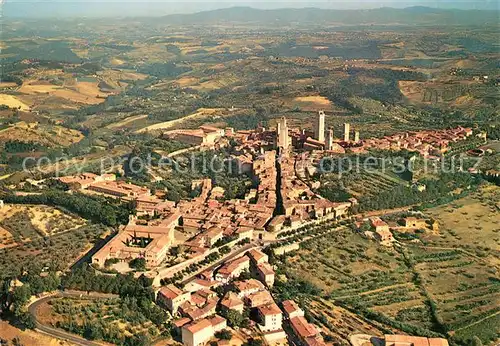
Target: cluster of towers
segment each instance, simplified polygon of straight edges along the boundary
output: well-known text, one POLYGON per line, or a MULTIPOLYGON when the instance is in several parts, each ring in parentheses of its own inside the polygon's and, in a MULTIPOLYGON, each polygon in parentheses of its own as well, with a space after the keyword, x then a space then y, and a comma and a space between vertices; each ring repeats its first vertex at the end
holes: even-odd
MULTIPOLYGON (((351 130, 349 122, 344 124, 344 131, 343 140, 335 141, 334 132, 332 128, 330 128, 325 132, 325 115, 324 111, 320 111, 314 121, 313 134, 314 138, 309 137, 305 142, 311 147, 321 147, 327 150, 333 150, 335 146, 339 143, 351 144, 352 142, 359 143, 360 139, 359 132, 355 130, 354 137, 354 141, 351 141, 350 134, 351 130)), ((277 143, 279 147, 285 150, 291 145, 291 140, 287 123, 286 118, 282 117, 278 122, 277 127, 277 143)), ((303 135, 307 132, 303 130, 303 135)))
MULTIPOLYGON (((333 129, 330 128, 327 133, 328 133, 327 137, 325 142, 325 115, 324 111, 319 111, 319 112, 315 120, 314 128, 314 132, 315 140, 325 143, 325 147, 327 150, 331 150, 333 146, 334 140, 334 136, 333 129)), ((346 144, 350 142, 350 123, 344 123, 344 136, 343 140, 346 144)), ((360 141, 360 136, 359 131, 355 131, 354 136, 354 142, 357 143, 360 141)))

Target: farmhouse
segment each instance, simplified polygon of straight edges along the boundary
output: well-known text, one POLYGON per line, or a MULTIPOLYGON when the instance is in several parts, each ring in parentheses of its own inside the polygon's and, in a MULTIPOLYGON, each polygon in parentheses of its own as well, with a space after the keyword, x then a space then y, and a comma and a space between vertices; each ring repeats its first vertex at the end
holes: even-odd
POLYGON ((427 223, 425 219, 419 219, 415 217, 408 217, 403 219, 404 227, 407 228, 425 228, 427 227, 427 223))
POLYGON ((224 283, 228 283, 232 279, 239 276, 242 273, 249 270, 250 266, 250 260, 247 256, 243 256, 231 261, 226 263, 218 270, 216 274, 215 279, 224 283))
POLYGON ((257 264, 256 270, 258 274, 259 279, 263 282, 269 287, 271 287, 274 285, 275 277, 275 273, 272 267, 269 263, 263 263, 257 264))
POLYGON ((238 298, 243 298, 249 296, 249 295, 265 289, 264 285, 259 281, 255 279, 251 279, 247 280, 235 282, 233 284, 235 288, 238 293, 238 298))
POLYGON ((316 336, 319 332, 317 328, 312 324, 311 324, 302 316, 298 316, 290 319, 290 324, 296 336, 304 343, 307 338, 316 336))
POLYGON ((384 232, 385 231, 389 231, 389 225, 378 217, 372 217, 374 218, 370 218, 370 223, 373 228, 374 228, 375 232, 380 231, 384 232))
POLYGON ((376 231, 375 232, 376 237, 379 241, 384 242, 390 242, 394 241, 394 238, 392 232, 387 229, 388 230, 385 229, 376 231))

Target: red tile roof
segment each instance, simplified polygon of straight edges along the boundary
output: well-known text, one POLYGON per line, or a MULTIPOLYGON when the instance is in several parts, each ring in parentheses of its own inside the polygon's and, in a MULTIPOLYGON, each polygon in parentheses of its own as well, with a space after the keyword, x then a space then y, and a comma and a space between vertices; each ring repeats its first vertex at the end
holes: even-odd
POLYGON ((264 316, 276 315, 281 314, 281 311, 277 305, 273 302, 265 305, 260 306, 257 308, 261 315, 262 314, 264 316))
POLYGON ((169 299, 174 299, 183 294, 183 293, 180 289, 173 285, 167 285, 169 286, 162 287, 159 292, 161 295, 169 299))
POLYGON ((286 300, 282 302, 283 310, 289 315, 299 310, 301 310, 297 303, 295 301, 291 300, 286 300))
POLYGON ((293 329, 297 335, 299 337, 303 339, 309 337, 314 336, 318 334, 318 330, 317 329, 314 325, 309 323, 303 316, 299 316, 290 319, 290 322, 293 329))
POLYGON ((198 321, 197 321, 183 327, 183 329, 185 329, 194 334, 208 328, 212 328, 212 325, 210 321, 206 319, 202 319, 198 321))
POLYGON ((225 307, 229 309, 231 309, 242 306, 244 305, 243 301, 238 297, 236 293, 229 291, 223 298, 220 303, 225 307))

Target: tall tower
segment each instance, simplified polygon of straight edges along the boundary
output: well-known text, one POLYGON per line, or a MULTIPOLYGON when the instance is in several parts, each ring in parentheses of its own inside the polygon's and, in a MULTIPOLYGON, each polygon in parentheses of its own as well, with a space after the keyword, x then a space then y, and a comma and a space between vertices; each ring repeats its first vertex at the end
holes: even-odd
POLYGON ((326 145, 326 149, 328 150, 332 150, 333 148, 334 138, 334 134, 333 129, 329 129, 328 132, 328 136, 326 145))
POLYGON ((315 137, 318 141, 323 142, 325 141, 325 115, 324 111, 319 111, 318 115, 316 119, 314 130, 315 137))
POLYGON ((360 141, 360 133, 359 131, 355 131, 355 135, 354 142, 357 143, 360 141))
POLYGON ((278 125, 279 130, 278 139, 278 147, 280 147, 284 149, 287 149, 289 145, 288 130, 286 119, 287 118, 283 117, 278 125))
POLYGON ((349 142, 350 140, 350 124, 348 123, 344 123, 344 140, 345 142, 349 142))

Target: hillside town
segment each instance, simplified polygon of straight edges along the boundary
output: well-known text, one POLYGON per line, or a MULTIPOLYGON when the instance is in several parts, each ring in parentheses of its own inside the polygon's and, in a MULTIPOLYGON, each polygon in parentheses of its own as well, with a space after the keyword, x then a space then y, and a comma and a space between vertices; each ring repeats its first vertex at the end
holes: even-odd
MULTIPOLYGON (((144 258, 149 269, 161 267, 173 245, 181 245, 185 248, 189 259, 206 258, 217 245, 232 244, 275 239, 280 232, 295 229, 313 220, 339 219, 347 216, 358 201, 353 198, 346 202, 331 202, 313 191, 315 183, 307 179, 315 173, 318 158, 348 151, 359 152, 370 149, 412 150, 425 156, 445 153, 448 144, 464 140, 473 135, 471 129, 460 127, 448 130, 415 132, 376 139, 361 139, 358 131, 351 140, 351 124, 344 124, 344 133, 341 139, 334 138, 333 130, 325 128, 325 112, 318 112, 313 131, 289 128, 285 118, 278 119, 276 128, 267 129, 260 127, 252 131, 239 131, 203 126, 198 130, 178 130, 164 134, 165 138, 172 136, 189 144, 209 148, 227 144, 229 138, 235 142, 230 160, 237 163, 240 174, 249 174, 256 185, 241 199, 224 200, 224 190, 207 179, 192 181, 191 189, 197 192, 196 197, 176 203, 159 197, 147 188, 117 180, 115 175, 109 173, 98 175, 88 173, 58 178, 72 190, 90 194, 98 194, 135 203, 137 212, 122 230, 92 257, 92 263, 103 268, 108 260, 128 261, 138 258, 144 258)), ((376 236, 385 243, 391 242, 392 236, 383 221, 370 219, 376 236)))
MULTIPOLYGON (((472 129, 461 127, 449 130, 415 132, 376 139, 361 139, 357 130, 351 138, 351 125, 345 123, 343 137, 336 140, 332 129, 325 130, 325 112, 318 112, 313 131, 289 128, 285 118, 278 119, 277 128, 267 129, 260 127, 252 131, 237 131, 204 126, 197 130, 177 130, 164 133, 163 138, 171 138, 203 149, 227 146, 230 140, 234 141, 231 159, 236 162, 240 173, 248 174, 256 184, 242 199, 224 199, 224 190, 208 179, 192 181, 191 189, 197 192, 195 197, 177 202, 168 201, 146 188, 118 180, 115 175, 109 173, 98 175, 87 173, 59 178, 60 182, 68 185, 72 190, 90 194, 98 194, 135 203, 137 212, 130 216, 129 222, 98 251, 92 255, 92 263, 97 268, 107 268, 110 263, 123 263, 113 267, 126 269, 131 261, 144 259, 146 272, 153 277, 157 291, 156 303, 172 314, 174 327, 183 344, 189 346, 205 345, 227 328, 235 330, 234 315, 244 320, 245 327, 262 336, 266 344, 275 345, 290 343, 312 346, 327 345, 319 328, 306 320, 302 309, 292 300, 276 301, 271 292, 275 279, 275 270, 262 250, 264 242, 271 242, 284 232, 290 232, 312 221, 347 218, 358 201, 354 198, 342 203, 331 202, 313 191, 314 183, 307 178, 313 175, 318 158, 347 152, 358 153, 373 149, 411 150, 425 157, 445 154, 449 144, 472 137, 472 129), (205 266, 187 280, 164 285, 160 284, 173 276, 176 267, 182 268, 208 258, 220 247, 229 247, 227 259, 215 265, 205 266), (185 249, 184 262, 179 262, 170 270, 166 262, 172 249, 180 245, 185 249)), ((363 236, 389 246, 395 241, 392 231, 419 229, 436 230, 438 226, 416 217, 408 217, 396 224, 389 224, 377 216, 357 221, 356 225, 363 236)), ((414 344, 403 337, 386 335, 385 345, 414 344)), ((296 243, 275 249, 275 254, 293 251, 296 243)), ((445 340, 429 339, 425 345, 447 345, 445 340)))

